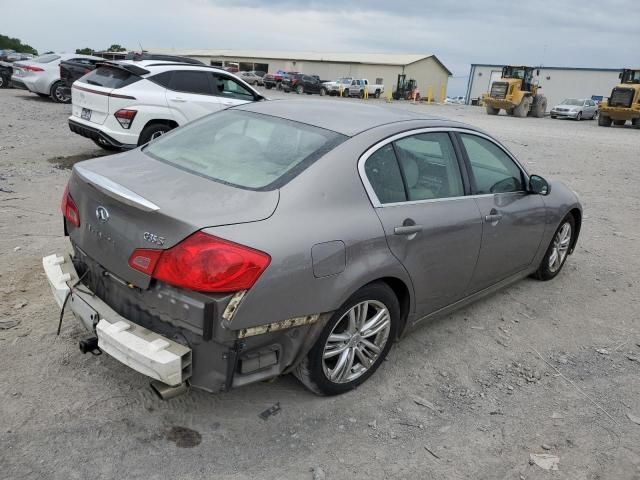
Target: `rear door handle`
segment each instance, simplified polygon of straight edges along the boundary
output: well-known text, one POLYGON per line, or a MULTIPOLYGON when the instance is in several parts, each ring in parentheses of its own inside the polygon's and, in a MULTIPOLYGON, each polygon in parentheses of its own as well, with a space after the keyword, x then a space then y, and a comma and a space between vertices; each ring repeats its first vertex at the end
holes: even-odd
POLYGON ((418 233, 422 231, 424 226, 420 225, 409 225, 407 226, 399 226, 394 228, 394 234, 397 235, 410 235, 418 233))

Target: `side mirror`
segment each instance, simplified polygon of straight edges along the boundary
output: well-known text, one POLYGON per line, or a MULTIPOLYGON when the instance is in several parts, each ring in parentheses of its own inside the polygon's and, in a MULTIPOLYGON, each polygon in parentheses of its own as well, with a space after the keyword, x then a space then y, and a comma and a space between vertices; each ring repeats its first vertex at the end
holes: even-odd
POLYGON ((551 188, 547 180, 542 177, 538 175, 531 175, 529 179, 529 192, 532 193, 542 195, 549 195, 551 188))

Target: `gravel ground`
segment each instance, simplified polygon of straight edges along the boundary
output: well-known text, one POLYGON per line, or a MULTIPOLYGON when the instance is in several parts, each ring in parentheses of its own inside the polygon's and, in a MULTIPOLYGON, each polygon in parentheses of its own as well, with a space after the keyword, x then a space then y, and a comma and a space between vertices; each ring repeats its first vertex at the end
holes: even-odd
POLYGON ((321 398, 308 392, 291 376, 217 395, 195 391, 163 403, 150 392, 147 379, 106 356, 81 355, 76 343, 87 334, 67 315, 59 338, 55 335, 59 313, 41 269, 41 256, 65 249, 58 203, 73 162, 103 154, 91 142, 71 133, 65 123, 71 109, 19 90, 0 90, 0 462, 3 478, 111 478, 342 479, 346 478, 515 479, 640 479, 640 292, 640 189, 640 132, 631 128, 599 128, 594 122, 488 116, 475 107, 412 105, 401 101, 393 106, 418 110, 480 126, 500 138, 533 172, 567 181, 580 195, 586 212, 579 246, 557 279, 544 283, 528 279, 451 316, 435 320, 396 344, 375 376, 359 389, 339 397, 321 398), (558 456, 557 471, 549 472, 533 462, 531 453, 558 456), (282 411, 264 421, 258 414, 278 402, 282 411))

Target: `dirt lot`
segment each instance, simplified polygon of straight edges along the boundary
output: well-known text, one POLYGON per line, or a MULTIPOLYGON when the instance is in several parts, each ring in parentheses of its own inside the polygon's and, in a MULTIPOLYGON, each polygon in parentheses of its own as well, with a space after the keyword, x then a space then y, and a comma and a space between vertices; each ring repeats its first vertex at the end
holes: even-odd
POLYGON ((586 212, 579 246, 559 277, 548 283, 526 280, 451 316, 432 322, 395 345, 386 361, 372 379, 356 391, 335 398, 320 398, 308 392, 291 376, 217 395, 196 392, 165 402, 154 397, 145 378, 106 356, 81 355, 76 343, 87 335, 69 314, 65 319, 60 337, 55 335, 59 313, 41 270, 41 256, 66 248, 58 206, 71 164, 103 153, 90 142, 70 132, 65 122, 71 107, 52 103, 22 91, 0 89, 0 462, 3 478, 186 478, 343 479, 347 478, 512 479, 639 479, 640 475, 640 253, 640 131, 629 128, 599 128, 594 122, 490 117, 476 107, 393 104, 481 126, 505 142, 533 172, 567 181, 580 195, 586 212), (530 453, 558 456, 558 471, 547 471, 530 461, 530 453), (258 414, 278 402, 282 411, 264 421, 258 414))

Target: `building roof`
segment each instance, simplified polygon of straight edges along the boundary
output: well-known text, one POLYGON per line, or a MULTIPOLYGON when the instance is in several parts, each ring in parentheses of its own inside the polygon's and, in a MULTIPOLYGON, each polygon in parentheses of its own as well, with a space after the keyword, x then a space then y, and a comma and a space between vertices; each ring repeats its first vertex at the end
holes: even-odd
POLYGON ((167 54, 190 57, 226 57, 231 59, 250 58, 259 58, 304 61, 371 64, 384 65, 405 66, 429 58, 434 58, 451 76, 451 73, 434 54, 409 54, 369 53, 339 53, 317 52, 272 51, 262 50, 242 50, 220 49, 149 49, 155 53, 167 54))
MULTIPOLYGON (((547 66, 538 66, 532 65, 533 68, 538 68, 542 70, 555 70, 588 71, 601 71, 620 72, 623 68, 608 68, 574 67, 569 67, 547 66)), ((494 67, 501 68, 506 65, 496 64, 474 64, 471 64, 471 67, 494 67)))

